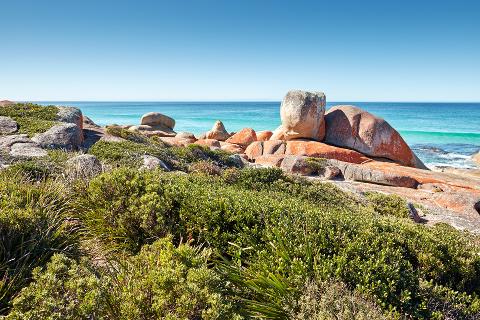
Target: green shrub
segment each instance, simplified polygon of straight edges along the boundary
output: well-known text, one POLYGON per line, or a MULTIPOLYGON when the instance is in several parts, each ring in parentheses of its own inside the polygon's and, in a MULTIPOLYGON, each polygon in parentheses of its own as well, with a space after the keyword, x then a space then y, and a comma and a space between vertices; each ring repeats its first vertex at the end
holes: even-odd
POLYGON ((11 180, 12 176, 2 174, 0 176, 0 306, 0 310, 5 311, 10 306, 10 298, 16 294, 23 286, 29 282, 31 272, 36 266, 41 266, 56 252, 63 252, 71 254, 76 253, 76 237, 73 232, 75 227, 74 223, 66 221, 66 200, 63 196, 61 186, 49 183, 32 184, 19 180, 11 180))
POLYGON ((124 261, 114 277, 113 288, 110 297, 121 319, 234 319, 230 305, 222 295, 223 289, 221 280, 207 264, 211 251, 196 249, 182 243, 177 249, 172 244, 170 239, 164 239, 156 242, 152 245, 143 247, 141 252, 137 255, 124 261))
MULTIPOLYGON (((121 168, 99 175, 70 196, 75 200, 74 207, 83 227, 85 237, 98 240, 103 248, 117 252, 138 253, 142 247, 170 234, 175 245, 187 239, 193 244, 202 245, 223 256, 239 268, 239 273, 247 272, 268 279, 281 279, 294 292, 301 293, 307 280, 320 284, 333 279, 345 284, 349 291, 372 301, 391 317, 409 316, 419 318, 428 318, 442 312, 426 307, 435 297, 426 296, 421 284, 427 280, 433 285, 473 297, 455 307, 465 314, 472 314, 480 288, 480 260, 478 239, 443 225, 432 227, 417 225, 396 211, 404 208, 394 201, 395 206, 388 204, 388 214, 378 214, 380 209, 374 210, 370 201, 361 201, 352 195, 341 191, 330 183, 314 183, 301 179, 289 178, 277 169, 226 169, 222 175, 182 175, 158 171, 142 172, 134 168, 121 168)), ((253 305, 263 305, 273 289, 259 284, 256 294, 235 287, 231 302, 248 301, 253 305)), ((279 292, 275 304, 282 315, 289 314, 289 305, 284 303, 293 295, 279 292)), ((392 201, 381 197, 375 195, 374 201, 392 201)))
POLYGON ((236 164, 228 157, 231 155, 220 150, 211 150, 207 147, 196 145, 190 145, 186 147, 168 146, 160 140, 152 138, 142 143, 130 141, 115 142, 99 141, 90 148, 89 153, 94 155, 101 160, 116 166, 137 167, 141 165, 141 156, 146 155, 155 156, 164 162, 171 168, 175 170, 187 171, 189 165, 199 161, 209 161, 220 167, 230 167, 236 164))
POLYGON ((410 218, 410 213, 406 201, 402 198, 396 195, 389 195, 377 192, 366 192, 364 195, 370 203, 375 212, 382 215, 390 216, 394 216, 400 218, 410 218))
POLYGON ((476 295, 468 295, 464 293, 458 292, 443 286, 433 284, 432 282, 422 281, 421 284, 421 291, 425 301, 424 308, 429 311, 434 319, 464 319, 469 320, 480 319, 480 298, 476 295))
POLYGON ((225 298, 223 285, 220 278, 207 264, 211 251, 193 248, 185 244, 174 248, 169 237, 155 242, 151 245, 144 246, 137 256, 128 256, 112 262, 112 267, 105 270, 98 269, 96 272, 84 262, 78 264, 62 255, 55 255, 44 271, 36 269, 34 273, 34 281, 15 298, 12 311, 7 319, 186 319, 239 319, 233 312, 230 304, 225 298))
POLYGON ((106 319, 108 302, 105 299, 101 281, 84 263, 78 264, 73 260, 61 254, 55 254, 44 270, 37 268, 33 271, 33 282, 21 291, 19 295, 13 300, 13 307, 6 319, 52 319, 65 320, 88 319, 106 319))
POLYGON ((24 133, 32 136, 37 133, 41 133, 46 131, 56 124, 57 124, 56 120, 58 111, 58 108, 54 106, 42 106, 30 103, 16 103, 18 104, 4 106, 0 108, 0 116, 8 116, 15 120, 19 126, 19 133, 24 133))
POLYGON ((144 244, 154 242, 158 237, 163 237, 170 233, 177 234, 175 229, 179 222, 175 190, 166 188, 167 181, 161 181, 158 172, 148 172, 142 173, 134 169, 123 168, 99 176, 91 181, 86 191, 80 191, 82 195, 75 204, 76 210, 88 234, 101 240, 113 249, 126 249, 132 252, 137 252, 144 244), (173 191, 173 195, 168 193, 173 191))

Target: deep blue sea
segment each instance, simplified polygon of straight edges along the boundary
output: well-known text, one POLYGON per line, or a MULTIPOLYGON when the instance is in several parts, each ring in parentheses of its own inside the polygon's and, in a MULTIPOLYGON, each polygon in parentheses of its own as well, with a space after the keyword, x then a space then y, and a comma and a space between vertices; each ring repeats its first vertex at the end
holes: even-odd
MULTIPOLYGON (((407 142, 422 160, 429 166, 473 167, 474 163, 470 159, 471 155, 480 150, 480 103, 399 103, 377 102, 373 103, 359 102, 332 102, 327 104, 327 108, 334 105, 343 104, 350 104, 355 105, 383 118, 399 131, 407 142)), ((113 124, 138 124, 143 114, 152 111, 160 112, 176 119, 175 131, 188 131, 197 134, 209 130, 217 119, 222 120, 228 131, 236 131, 245 127, 251 127, 257 130, 274 130, 280 123, 279 108, 281 102, 80 102, 49 101, 40 103, 46 105, 50 104, 75 106, 80 108, 84 114, 100 125, 113 124)))

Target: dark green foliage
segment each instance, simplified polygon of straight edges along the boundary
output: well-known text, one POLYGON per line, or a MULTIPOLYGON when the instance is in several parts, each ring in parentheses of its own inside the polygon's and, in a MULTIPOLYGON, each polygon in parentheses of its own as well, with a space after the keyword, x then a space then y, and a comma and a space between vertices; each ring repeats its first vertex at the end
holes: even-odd
POLYGON ((61 186, 50 183, 31 184, 27 182, 22 182, 20 178, 14 179, 3 172, 0 176, 0 304, 0 312, 4 312, 9 306, 11 297, 19 291, 23 286, 29 282, 31 271, 37 266, 41 266, 56 252, 76 253, 76 237, 73 233, 75 227, 72 222, 66 222, 66 201, 61 192, 61 186))
POLYGON ((46 131, 56 124, 56 119, 58 111, 58 108, 54 106, 42 106, 30 103, 19 103, 12 105, 8 105, 0 108, 0 116, 9 116, 17 122, 19 126, 19 133, 24 133, 32 136, 36 133, 40 133, 46 131))

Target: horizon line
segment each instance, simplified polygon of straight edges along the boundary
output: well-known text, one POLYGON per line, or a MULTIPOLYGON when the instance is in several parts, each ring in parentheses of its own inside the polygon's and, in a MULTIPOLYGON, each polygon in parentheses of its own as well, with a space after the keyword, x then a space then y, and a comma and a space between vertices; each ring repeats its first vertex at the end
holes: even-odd
MULTIPOLYGON (((18 99, 13 102, 30 102, 34 103, 53 102, 70 102, 74 103, 79 102, 145 102, 168 103, 217 103, 221 102, 232 103, 252 102, 281 103, 282 100, 251 99, 241 100, 140 100, 83 100, 53 99, 31 100, 22 100, 18 99)), ((420 100, 418 101, 410 100, 345 100, 336 100, 332 101, 327 101, 327 103, 373 103, 457 103, 480 104, 480 101, 434 101, 420 100)))

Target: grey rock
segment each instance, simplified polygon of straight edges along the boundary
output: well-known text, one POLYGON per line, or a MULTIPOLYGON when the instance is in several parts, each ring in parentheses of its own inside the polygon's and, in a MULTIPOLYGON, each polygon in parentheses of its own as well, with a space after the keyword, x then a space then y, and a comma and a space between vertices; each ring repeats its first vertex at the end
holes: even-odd
POLYGON ((88 117, 84 115, 83 116, 83 127, 92 127, 99 128, 100 126, 96 124, 93 120, 88 117))
POLYGON ((339 168, 338 167, 329 165, 330 166, 325 166, 325 167, 319 170, 318 174, 319 176, 325 178, 323 179, 331 180, 341 175, 341 172, 339 168))
POLYGON ((250 165, 250 162, 238 154, 234 154, 229 156, 229 160, 237 167, 242 168, 246 166, 250 165))
POLYGON ((32 143, 33 141, 25 134, 19 134, 17 135, 0 136, 0 149, 4 149, 2 150, 8 149, 13 145, 17 143, 32 143))
POLYGON ((80 127, 75 124, 71 123, 67 123, 54 126, 47 131, 43 133, 38 134, 33 137, 32 140, 37 143, 43 148, 56 149, 63 149, 70 150, 77 149, 81 146, 83 139, 83 133, 80 127))
POLYGON ((31 143, 33 142, 29 143, 16 143, 11 146, 10 149, 9 155, 16 158, 34 158, 43 157, 48 155, 47 151, 41 148, 37 143, 31 143))
POLYGON ((102 172, 102 165, 98 159, 95 156, 87 154, 83 154, 70 158, 66 163, 66 172, 68 177, 75 178, 88 179, 94 177, 102 172))
POLYGON ((60 106, 62 107, 58 107, 59 110, 57 114, 57 121, 76 124, 79 128, 83 128, 83 118, 81 110, 77 108, 73 107, 66 107, 60 106))
POLYGON ((0 135, 5 134, 10 134, 14 133, 18 130, 18 126, 17 122, 12 119, 13 118, 2 116, 0 116, 0 135))
POLYGON ((306 162, 307 157, 303 156, 287 155, 283 160, 280 166, 281 169, 289 173, 301 175, 309 175, 313 174, 315 170, 306 162))
POLYGON ((282 125, 280 130, 281 134, 276 130, 274 139, 279 139, 280 136, 286 140, 304 138, 322 141, 325 135, 325 124, 324 119, 326 100, 324 92, 310 92, 298 90, 292 90, 287 93, 282 102, 280 112, 282 125))
POLYGON ((159 169, 159 168, 166 171, 170 171, 170 168, 161 160, 156 157, 149 155, 144 155, 143 158, 143 164, 140 169, 147 170, 152 170, 159 169))

